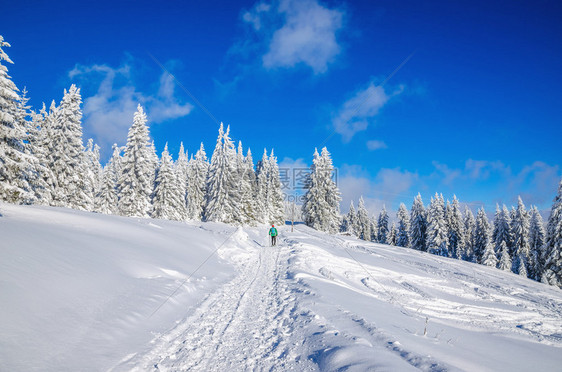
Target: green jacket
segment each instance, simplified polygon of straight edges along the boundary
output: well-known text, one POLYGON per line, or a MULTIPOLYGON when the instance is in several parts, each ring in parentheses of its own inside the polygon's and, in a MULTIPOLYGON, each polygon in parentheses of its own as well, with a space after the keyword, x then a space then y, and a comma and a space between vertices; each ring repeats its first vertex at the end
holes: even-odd
POLYGON ((270 227, 269 234, 271 236, 277 236, 278 234, 277 229, 273 227, 271 229, 270 227))

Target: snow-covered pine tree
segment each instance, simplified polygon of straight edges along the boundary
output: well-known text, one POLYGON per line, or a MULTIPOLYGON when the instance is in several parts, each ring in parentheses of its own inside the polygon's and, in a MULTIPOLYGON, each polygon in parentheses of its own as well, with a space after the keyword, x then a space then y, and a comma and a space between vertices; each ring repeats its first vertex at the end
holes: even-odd
POLYGON ((518 205, 513 219, 511 225, 511 234, 513 241, 514 256, 512 269, 514 273, 517 273, 523 276, 522 269, 524 266, 525 276, 529 273, 529 266, 530 262, 529 253, 529 216, 520 197, 518 197, 518 205))
POLYGON ((2 48, 11 46, 0 36, 0 200, 12 203, 23 203, 28 204, 34 202, 34 196, 30 181, 32 177, 32 156, 25 153, 24 143, 27 139, 26 124, 17 118, 19 97, 18 89, 9 76, 7 67, 2 62, 13 63, 2 48))
POLYGON ((174 170, 180 191, 182 205, 182 215, 181 220, 184 221, 189 219, 188 213, 187 196, 188 187, 189 179, 189 163, 187 151, 184 149, 183 142, 180 142, 180 148, 178 154, 178 158, 174 165, 174 170))
POLYGON ((434 198, 431 199, 431 202, 428 208, 427 219, 426 241, 426 245, 429 253, 446 257, 448 257, 448 233, 445 218, 444 198, 436 193, 434 198))
POLYGON ((420 193, 414 199, 410 214, 410 232, 409 236, 411 248, 422 251, 427 251, 426 240, 426 234, 427 224, 426 213, 420 193))
POLYGON ((398 223, 397 234, 397 238, 396 245, 402 247, 409 247, 410 245, 409 237, 410 223, 409 215, 406 207, 404 203, 401 203, 398 210, 397 215, 398 223))
POLYGON ((385 207, 383 204, 383 208, 379 215, 378 219, 377 228, 377 241, 382 244, 391 244, 386 240, 388 239, 389 229, 389 217, 385 207))
POLYGON ((269 209, 267 205, 268 201, 268 197, 269 163, 266 149, 264 149, 263 155, 260 161, 258 161, 256 169, 257 176, 256 183, 256 192, 255 196, 256 204, 256 210, 257 220, 263 223, 270 220, 269 209))
POLYGON ((51 169, 56 178, 59 189, 55 194, 54 205, 88 211, 91 201, 88 195, 88 185, 86 180, 85 157, 84 147, 82 141, 82 129, 81 125, 82 113, 80 106, 82 102, 79 88, 72 84, 68 91, 64 90, 63 98, 53 118, 52 137, 53 164, 51 169))
POLYGON ((540 282, 545 263, 544 250, 546 232, 545 232, 543 220, 536 206, 531 206, 531 213, 529 234, 530 260, 531 266, 530 268, 529 277, 540 282))
POLYGON ((188 214, 188 218, 194 220, 202 220, 205 202, 206 184, 209 166, 203 144, 201 143, 200 148, 197 152, 194 158, 191 159, 189 163, 187 199, 188 214))
POLYGON ((356 228, 357 236, 361 239, 369 241, 371 238, 371 223, 362 195, 359 200, 357 213, 356 224, 356 228))
POLYGON ((100 190, 96 196, 95 203, 95 210, 100 213, 109 214, 117 214, 119 210, 118 209, 119 202, 118 195, 118 189, 117 189, 121 166, 121 154, 122 149, 115 144, 113 146, 113 153, 111 158, 103 169, 100 190))
POLYGON ((30 106, 27 104, 29 100, 26 88, 24 87, 17 102, 16 109, 14 116, 15 121, 20 127, 24 128, 25 137, 24 144, 24 151, 26 160, 28 164, 25 170, 25 179, 31 188, 32 197, 30 202, 46 205, 50 204, 50 188, 48 183, 44 181, 44 176, 48 173, 48 169, 40 159, 42 149, 38 147, 36 139, 39 131, 43 116, 30 110, 30 106))
POLYGON ((455 195, 451 204, 447 203, 446 214, 446 221, 448 233, 448 241, 450 256, 454 258, 461 259, 465 251, 465 230, 463 222, 463 217, 460 208, 458 200, 455 195))
POLYGON ((482 264, 484 258, 484 254, 490 244, 491 240, 491 229, 484 207, 478 210, 476 221, 476 225, 474 231, 474 246, 473 246, 476 262, 482 264))
POLYGON ((100 149, 98 145, 93 143, 93 139, 89 139, 85 151, 83 158, 84 160, 84 176, 86 185, 85 192, 87 198, 86 201, 86 208, 89 212, 95 210, 95 198, 101 188, 102 175, 103 169, 100 163, 100 149))
POLYGON ((242 223, 235 219, 235 209, 239 208, 238 193, 238 177, 236 165, 236 154, 233 143, 229 136, 230 129, 228 126, 225 132, 221 123, 215 149, 212 156, 206 184, 206 202, 204 214, 205 221, 211 221, 229 223, 242 223))
POLYGON ((55 187, 54 176, 48 166, 48 143, 50 140, 48 133, 48 115, 44 104, 39 113, 31 112, 31 120, 29 121, 27 146, 29 153, 33 155, 35 159, 33 166, 33 176, 31 183, 36 198, 36 202, 45 205, 50 205, 52 201, 52 193, 55 187))
POLYGON ((497 266, 498 262, 492 243, 492 239, 488 239, 488 243, 483 252, 481 260, 481 264, 487 266, 496 268, 495 267, 497 266))
POLYGON ((508 248, 506 242, 502 240, 500 244, 500 248, 499 252, 500 258, 498 263, 497 268, 504 271, 511 271, 512 266, 512 262, 510 257, 508 248))
POLYGON ((493 224, 492 237, 492 241, 495 243, 498 230, 499 222, 500 210, 499 205, 500 204, 496 203, 496 207, 493 224))
POLYGON ((172 159, 168 151, 167 142, 161 157, 161 163, 157 173, 153 201, 153 208, 152 217, 154 218, 180 221, 184 220, 186 215, 185 204, 183 194, 183 189, 179 184, 172 159))
POLYGON ((120 177, 118 182, 119 198, 119 213, 124 216, 141 217, 149 217, 151 210, 151 200, 153 189, 155 176, 154 172, 153 147, 151 142, 147 125, 147 118, 140 103, 134 116, 133 123, 128 133, 128 137, 122 161, 122 168, 120 177))
POLYGON ((318 230, 333 233, 337 231, 340 223, 339 212, 339 204, 341 200, 340 193, 332 177, 334 171, 331 156, 326 147, 324 147, 320 155, 315 151, 310 177, 306 184, 307 191, 305 195, 305 201, 303 205, 303 212, 306 224, 318 230))
POLYGON ((247 169, 245 162, 245 159, 242 142, 239 140, 236 156, 236 164, 238 183, 238 190, 239 194, 238 199, 240 202, 240 207, 234 211, 236 215, 235 219, 239 221, 243 224, 248 224, 255 218, 252 203, 253 197, 252 192, 253 190, 248 178, 246 177, 247 169))
POLYGON ((396 224, 393 222, 389 231, 387 239, 387 244, 394 246, 396 246, 397 238, 397 231, 396 224))
POLYGON ((351 201, 348 213, 345 215, 343 219, 341 231, 349 233, 351 235, 356 236, 355 228, 356 222, 356 214, 354 206, 353 201, 351 201))
POLYGON ((44 151, 44 162, 53 178, 50 181, 51 186, 50 191, 51 196, 50 205, 55 206, 59 205, 64 198, 64 188, 59 183, 58 177, 55 173, 56 146, 55 135, 56 131, 55 131, 58 114, 58 108, 54 100, 52 100, 49 109, 48 114, 45 115, 44 125, 41 131, 42 132, 41 139, 44 151))
POLYGON ((465 231, 465 241, 464 252, 461 258, 466 261, 472 262, 476 262, 475 251, 474 253, 475 241, 475 236, 476 222, 473 214, 471 210, 467 207, 465 207, 464 222, 463 220, 465 231))
POLYGON ((541 281, 562 288, 562 181, 560 181, 557 194, 554 200, 547 225, 545 250, 544 248, 546 260, 545 268, 541 277, 541 281))
POLYGON ((494 230, 495 232, 494 236, 495 252, 499 259, 502 248, 502 241, 505 242, 508 249, 508 253, 510 256, 510 260, 513 253, 510 248, 512 243, 511 232, 511 221, 510 214, 506 206, 504 204, 501 210, 498 205, 496 208, 496 213, 494 221, 494 230))
POLYGON ((248 206, 247 211, 248 219, 250 224, 253 224, 259 221, 258 217, 259 213, 256 197, 257 189, 257 182, 256 173, 255 169, 251 150, 248 148, 244 161, 245 172, 243 174, 246 180, 246 183, 249 187, 249 193, 245 197, 245 202, 248 206))
MULTIPOLYGON (((268 160, 269 164, 268 181, 267 183, 268 187, 268 193, 267 191, 268 198, 269 214, 270 218, 269 223, 285 224, 284 218, 283 195, 277 159, 274 155, 273 148, 268 160)), ((339 221, 334 226, 335 229, 339 225, 339 221)), ((336 232, 334 229, 332 232, 336 232)), ((339 204, 338 209, 339 211, 339 204)))
POLYGON ((371 235, 369 239, 366 239, 375 242, 377 242, 378 230, 378 221, 376 217, 374 216, 373 216, 369 219, 370 223, 370 229, 371 235))

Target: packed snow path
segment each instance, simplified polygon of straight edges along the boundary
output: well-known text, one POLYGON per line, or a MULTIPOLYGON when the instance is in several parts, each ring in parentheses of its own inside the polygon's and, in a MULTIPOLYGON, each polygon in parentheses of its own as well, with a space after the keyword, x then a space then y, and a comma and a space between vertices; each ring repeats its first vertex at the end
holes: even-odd
POLYGON ((144 355, 136 356, 118 368, 143 371, 152 369, 166 371, 190 370, 197 371, 285 370, 296 367, 300 370, 314 370, 313 363, 306 359, 302 360, 299 355, 290 355, 295 346, 290 344, 298 332, 294 332, 300 321, 301 315, 296 313, 295 297, 291 292, 285 279, 288 264, 287 251, 281 248, 282 243, 275 247, 270 247, 249 238, 243 230, 239 229, 231 238, 239 243, 244 241, 248 246, 247 254, 232 258, 238 262, 239 274, 236 278, 206 298, 192 315, 172 330, 153 341, 153 349, 144 355))

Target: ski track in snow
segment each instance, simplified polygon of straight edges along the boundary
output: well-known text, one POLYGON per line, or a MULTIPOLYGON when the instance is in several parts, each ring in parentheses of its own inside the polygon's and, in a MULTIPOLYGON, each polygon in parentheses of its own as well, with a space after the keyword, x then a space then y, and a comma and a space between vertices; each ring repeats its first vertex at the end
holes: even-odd
MULTIPOLYGON (((131 355, 114 370, 152 371, 284 371, 288 370, 311 371, 355 368, 359 370, 377 368, 377 358, 373 351, 390 354, 390 359, 398 359, 404 370, 447 371, 448 367, 433 358, 406 349, 392 337, 364 319, 342 309, 338 309, 338 326, 297 302, 299 298, 315 296, 298 278, 291 277, 290 266, 302 247, 302 242, 285 238, 277 248, 261 247, 256 239, 245 239, 252 247, 251 254, 239 261, 239 275, 203 301, 194 313, 166 334, 161 335, 152 341, 152 348, 144 354, 131 355)), ((329 280, 335 280, 334 273, 323 266, 318 272, 329 280)), ((369 277, 363 277, 362 282, 370 290, 379 293, 381 288, 372 288, 369 277)), ((406 283, 406 288, 415 288, 406 283)))
POLYGON ((208 296, 192 315, 187 318, 167 334, 162 335, 153 341, 152 349, 143 355, 136 355, 116 369, 140 371, 152 370, 165 371, 209 371, 280 370, 295 369, 304 371, 316 369, 313 363, 294 353, 291 343, 296 335, 295 328, 306 321, 306 314, 299 314, 296 309, 295 298, 285 279, 287 268, 287 252, 278 247, 274 248, 257 246, 257 241, 253 240, 249 245, 253 246, 244 263, 239 265, 239 274, 236 278, 208 296))

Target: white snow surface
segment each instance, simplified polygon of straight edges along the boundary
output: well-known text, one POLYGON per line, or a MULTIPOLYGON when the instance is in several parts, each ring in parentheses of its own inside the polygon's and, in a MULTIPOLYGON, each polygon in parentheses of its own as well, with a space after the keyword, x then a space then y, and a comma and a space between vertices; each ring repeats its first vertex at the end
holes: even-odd
POLYGON ((500 270, 402 248, 365 242, 351 237, 324 234, 298 224, 292 233, 289 227, 281 227, 278 247, 269 247, 266 227, 240 228, 217 223, 189 223, 111 216, 59 208, 0 204, 0 371, 170 371, 315 370, 448 371, 558 371, 562 362, 562 291, 500 270))

